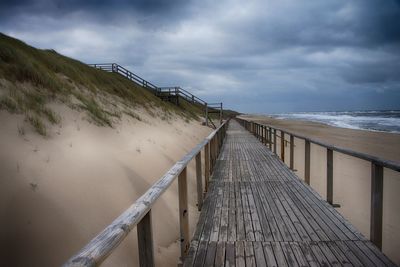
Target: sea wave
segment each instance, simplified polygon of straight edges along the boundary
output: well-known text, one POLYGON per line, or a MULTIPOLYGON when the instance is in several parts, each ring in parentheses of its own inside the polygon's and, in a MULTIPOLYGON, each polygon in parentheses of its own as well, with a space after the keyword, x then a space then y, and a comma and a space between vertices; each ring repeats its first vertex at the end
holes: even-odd
POLYGON ((286 113, 272 115, 273 117, 281 119, 289 119, 310 121, 322 123, 337 127, 353 129, 388 132, 400 133, 400 110, 391 110, 379 111, 373 110, 375 111, 356 111, 312 112, 286 113))

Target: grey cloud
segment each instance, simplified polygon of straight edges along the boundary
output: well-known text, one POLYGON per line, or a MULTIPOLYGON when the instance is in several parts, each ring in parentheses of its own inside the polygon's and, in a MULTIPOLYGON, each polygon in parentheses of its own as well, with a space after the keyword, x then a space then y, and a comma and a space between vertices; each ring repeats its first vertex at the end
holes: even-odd
MULTIPOLYGON (((54 48, 60 52, 86 62, 115 61, 128 67, 137 73, 159 85, 180 85, 188 88, 210 101, 217 101, 221 99, 231 107, 246 111, 258 112, 281 111, 346 109, 356 104, 354 108, 395 107, 394 97, 399 97, 400 82, 400 1, 348 0, 271 1, 257 0, 244 2, 239 0, 203 1, 164 0, 144 1, 78 1, 20 0, 0 2, 0 30, 43 48, 54 48)), ((397 105, 400 110, 400 100, 397 105)))

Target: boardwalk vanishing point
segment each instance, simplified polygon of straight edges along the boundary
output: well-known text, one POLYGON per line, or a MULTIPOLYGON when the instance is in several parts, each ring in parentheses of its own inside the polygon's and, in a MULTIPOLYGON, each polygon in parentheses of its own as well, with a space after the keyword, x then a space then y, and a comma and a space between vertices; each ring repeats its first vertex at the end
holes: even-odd
POLYGON ((236 121, 231 121, 212 175, 195 233, 190 244, 190 248, 184 262, 184 266, 396 266, 371 242, 362 235, 327 202, 320 197, 313 189, 301 180, 273 153, 256 138, 236 121))

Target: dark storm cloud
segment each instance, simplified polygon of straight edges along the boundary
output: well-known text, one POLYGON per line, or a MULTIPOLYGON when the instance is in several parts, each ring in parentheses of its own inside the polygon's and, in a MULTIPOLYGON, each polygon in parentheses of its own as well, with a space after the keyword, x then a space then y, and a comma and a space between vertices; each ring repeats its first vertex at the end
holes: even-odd
POLYGON ((223 100, 231 107, 253 112, 335 109, 400 108, 400 101, 394 101, 400 94, 400 0, 327 0, 289 1, 262 0, 242 1, 237 0, 203 1, 166 0, 116 1, 84 1, 16 0, 0 2, 0 30, 40 47, 54 48, 60 52, 87 62, 116 61, 160 85, 181 85, 211 101, 223 100))
POLYGON ((134 10, 151 13, 162 13, 170 10, 174 8, 178 8, 189 4, 191 1, 177 0, 137 0, 133 1, 127 0, 115 0, 111 1, 101 0, 88 0, 84 1, 80 0, 9 0, 2 0, 0 3, 0 7, 10 10, 28 11, 29 10, 44 13, 49 15, 55 12, 71 12, 81 10, 94 13, 103 10, 123 10, 130 11, 134 10))

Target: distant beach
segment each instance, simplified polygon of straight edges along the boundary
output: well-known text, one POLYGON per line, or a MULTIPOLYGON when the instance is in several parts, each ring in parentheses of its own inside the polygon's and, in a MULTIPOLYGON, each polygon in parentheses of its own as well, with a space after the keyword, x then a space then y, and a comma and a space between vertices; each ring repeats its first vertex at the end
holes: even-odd
POLYGON ((323 112, 309 112, 287 113, 274 114, 268 115, 274 118, 281 119, 286 119, 310 121, 317 122, 337 127, 351 129, 388 132, 400 133, 400 110, 372 110, 370 111, 345 111, 323 112))

